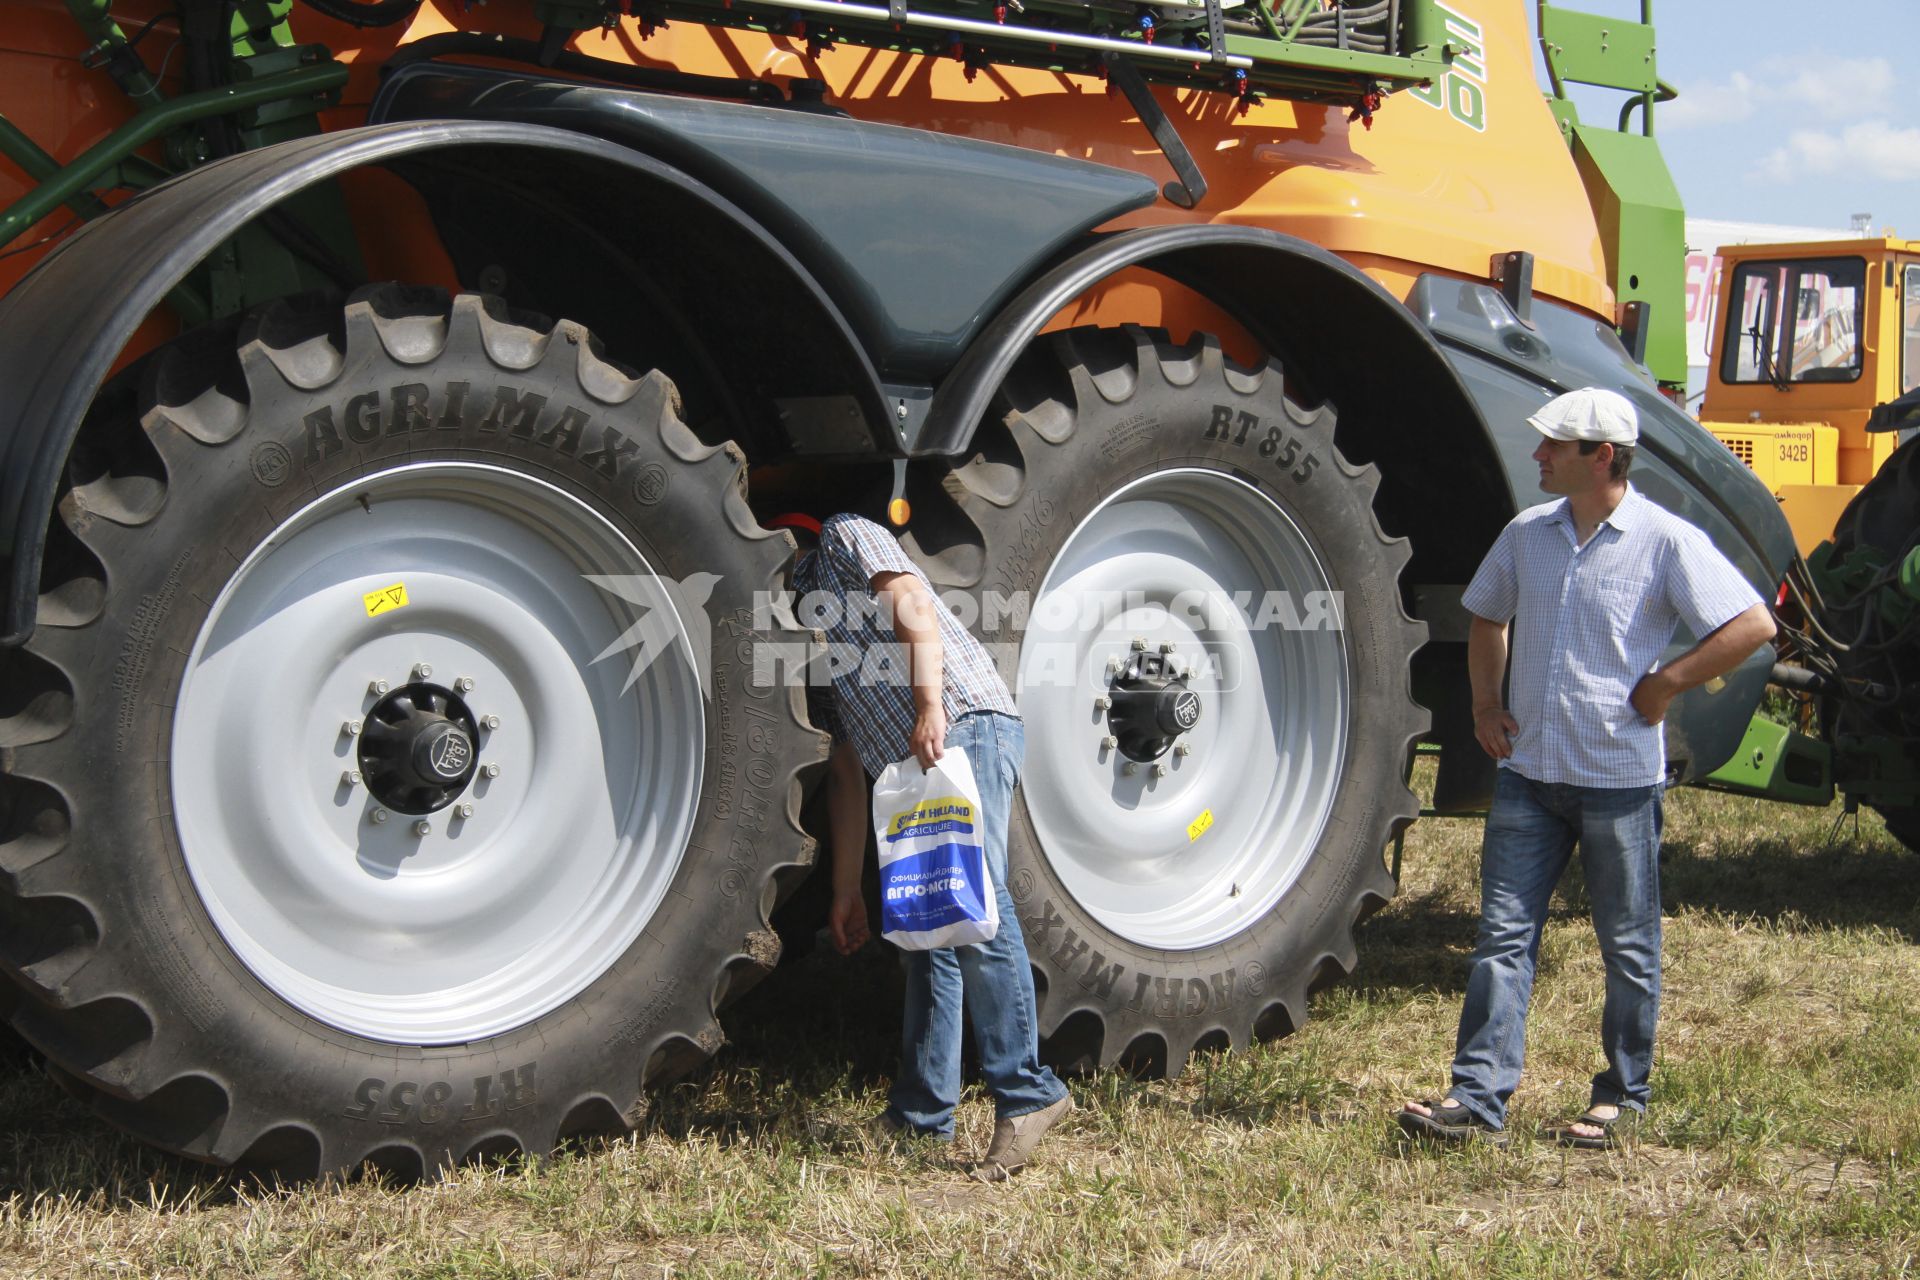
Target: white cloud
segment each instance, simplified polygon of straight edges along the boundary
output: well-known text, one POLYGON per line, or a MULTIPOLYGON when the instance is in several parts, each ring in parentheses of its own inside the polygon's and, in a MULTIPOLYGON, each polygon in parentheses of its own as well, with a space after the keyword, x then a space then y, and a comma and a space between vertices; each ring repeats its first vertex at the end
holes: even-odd
POLYGON ((1752 75, 1734 70, 1726 80, 1681 84, 1679 99, 1661 107, 1656 118, 1661 129, 1677 130, 1720 126, 1744 122, 1765 106, 1785 106, 1819 119, 1838 121, 1886 114, 1894 109, 1896 78, 1891 61, 1883 57, 1849 58, 1814 51, 1794 58, 1766 58, 1752 75))
POLYGON ((1920 181, 1920 128, 1897 128, 1882 118, 1850 124, 1837 133, 1817 130, 1794 130, 1785 146, 1772 151, 1759 164, 1758 175, 1771 181, 1788 182, 1816 175, 1842 174, 1859 181, 1920 181))
POLYGON ((1674 130, 1730 124, 1745 120, 1753 114, 1758 84, 1743 72, 1735 71, 1725 83, 1704 82, 1696 85, 1683 86, 1678 99, 1658 107, 1656 119, 1660 130, 1674 130))
POLYGON ((1818 117, 1833 120, 1871 116, 1892 108, 1895 77, 1891 62, 1885 57, 1848 58, 1822 53, 1814 53, 1790 59, 1770 59, 1765 68, 1769 75, 1782 77, 1781 95, 1788 100, 1809 107, 1818 117))

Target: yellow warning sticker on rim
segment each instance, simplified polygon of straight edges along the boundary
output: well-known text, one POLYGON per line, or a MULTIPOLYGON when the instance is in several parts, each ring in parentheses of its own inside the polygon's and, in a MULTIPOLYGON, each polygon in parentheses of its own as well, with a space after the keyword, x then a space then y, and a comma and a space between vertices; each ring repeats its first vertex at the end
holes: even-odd
POLYGON ((408 593, 404 583, 397 582, 386 587, 363 594, 363 600, 367 616, 372 617, 400 608, 406 607, 409 603, 408 593))
POLYGON ((1203 834, 1210 829, 1214 821, 1214 815, 1209 807, 1188 825, 1187 831, 1190 842, 1196 841, 1203 834))

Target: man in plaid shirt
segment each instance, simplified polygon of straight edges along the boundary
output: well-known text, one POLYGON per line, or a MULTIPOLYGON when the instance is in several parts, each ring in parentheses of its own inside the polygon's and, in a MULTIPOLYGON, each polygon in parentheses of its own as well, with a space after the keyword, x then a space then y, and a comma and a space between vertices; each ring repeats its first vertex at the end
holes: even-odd
POLYGON ((1543 437, 1534 453, 1543 490, 1562 499, 1523 511, 1502 531, 1461 599, 1472 616, 1468 658, 1476 739, 1501 764, 1483 838, 1481 920, 1460 1022, 1450 1091, 1442 1101, 1408 1102, 1396 1116, 1408 1134, 1455 1142, 1503 1132, 1507 1102, 1520 1080, 1527 1012, 1549 897, 1578 844, 1606 975, 1601 1037, 1605 1068, 1592 1079, 1588 1110, 1552 1134, 1563 1146, 1609 1148, 1646 1110, 1660 987, 1661 918, 1658 868, 1665 769, 1662 723, 1673 698, 1734 668, 1774 635, 1775 622, 1751 586, 1699 530, 1636 492, 1625 479, 1637 439, 1637 413, 1624 395, 1587 387, 1558 396, 1528 420, 1543 437), (1682 622, 1700 641, 1672 661, 1655 666, 1682 622), (1507 697, 1501 692, 1511 633, 1513 658, 1507 697))
MULTIPOLYGON (((842 514, 818 526, 818 547, 801 558, 794 575, 802 623, 826 630, 831 686, 809 685, 809 713, 834 739, 828 782, 833 892, 828 924, 837 949, 850 955, 870 937, 861 883, 867 834, 869 777, 910 756, 927 769, 949 749, 964 750, 980 787, 987 862, 1000 910, 997 935, 987 943, 904 953, 907 975, 901 1068, 886 1111, 874 1122, 879 1133, 950 1139, 959 1095, 962 1004, 971 1016, 984 1079, 997 1104, 994 1137, 974 1176, 997 1182, 1022 1168, 1047 1129, 1072 1106, 1065 1086, 1038 1059, 1036 1002, 1022 932, 1007 888, 1007 826, 1024 750, 1024 729, 1010 692, 981 644, 936 600, 930 584, 886 529, 859 516, 842 514)), ((785 516, 774 523, 807 531, 811 520, 785 516)))

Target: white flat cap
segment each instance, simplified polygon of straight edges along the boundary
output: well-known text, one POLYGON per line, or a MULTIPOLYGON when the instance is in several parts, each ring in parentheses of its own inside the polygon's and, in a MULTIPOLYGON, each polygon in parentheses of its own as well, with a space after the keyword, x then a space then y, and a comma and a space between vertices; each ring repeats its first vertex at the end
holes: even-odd
POLYGON ((1637 414, 1631 402, 1617 392, 1589 386, 1565 393, 1550 401, 1528 419, 1529 423, 1549 439, 1560 441, 1587 441, 1634 445, 1638 436, 1637 414))

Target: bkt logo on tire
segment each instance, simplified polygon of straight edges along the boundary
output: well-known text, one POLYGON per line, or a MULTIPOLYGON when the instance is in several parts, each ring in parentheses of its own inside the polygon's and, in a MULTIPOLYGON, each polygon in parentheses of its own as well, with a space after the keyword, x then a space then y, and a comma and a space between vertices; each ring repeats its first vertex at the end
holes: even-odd
POLYGON ((1186 692, 1176 702, 1174 710, 1176 719, 1183 729, 1191 729, 1199 717, 1201 708, 1199 695, 1192 692, 1186 692))
POLYGON ((433 746, 430 756, 430 763, 435 772, 441 776, 450 779, 459 777, 466 769, 472 754, 471 747, 464 734, 449 732, 433 746))

